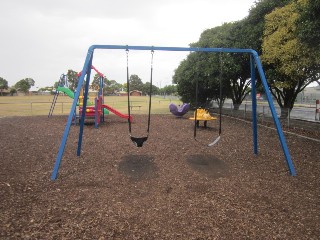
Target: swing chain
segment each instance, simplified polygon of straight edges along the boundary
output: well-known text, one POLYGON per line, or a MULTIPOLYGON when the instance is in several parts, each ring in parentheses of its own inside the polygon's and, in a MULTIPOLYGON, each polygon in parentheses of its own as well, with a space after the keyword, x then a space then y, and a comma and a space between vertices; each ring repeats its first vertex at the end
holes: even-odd
POLYGON ((128 66, 129 62, 128 64, 129 60, 129 49, 126 49, 126 54, 127 66, 128 68, 128 66))
POLYGON ((151 71, 150 82, 149 101, 148 121, 147 130, 147 135, 143 137, 135 137, 131 135, 131 123, 130 118, 131 114, 130 107, 130 88, 129 69, 129 59, 128 54, 129 56, 129 51, 130 50, 126 49, 127 63, 127 80, 128 100, 128 120, 129 132, 129 136, 133 143, 138 147, 142 147, 144 142, 146 142, 148 139, 150 127, 150 122, 151 116, 150 118, 151 112, 151 102, 152 88, 153 68, 153 59, 154 51, 152 48, 151 53, 151 71))
POLYGON ((153 68, 153 62, 154 50, 151 50, 151 68, 153 68))

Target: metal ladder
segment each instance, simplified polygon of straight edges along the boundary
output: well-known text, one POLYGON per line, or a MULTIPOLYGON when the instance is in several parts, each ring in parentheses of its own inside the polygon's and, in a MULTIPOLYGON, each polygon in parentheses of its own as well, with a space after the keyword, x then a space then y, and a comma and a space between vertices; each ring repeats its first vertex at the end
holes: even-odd
MULTIPOLYGON (((56 90, 51 106, 49 111, 48 118, 52 116, 56 103, 58 97, 60 92, 57 90, 56 90)), ((58 84, 58 86, 65 85, 67 84, 67 75, 63 74, 60 77, 58 84)))

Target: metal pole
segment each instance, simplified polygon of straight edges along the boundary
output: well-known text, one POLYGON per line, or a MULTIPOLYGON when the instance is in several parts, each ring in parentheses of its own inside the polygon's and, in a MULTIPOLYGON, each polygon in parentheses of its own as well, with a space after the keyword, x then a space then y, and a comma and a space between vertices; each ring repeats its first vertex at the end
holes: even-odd
MULTIPOLYGON (((84 79, 84 75, 81 75, 80 79, 79 80, 77 90, 75 94, 73 102, 68 118, 65 128, 64 132, 59 149, 56 159, 53 171, 51 176, 51 180, 55 180, 57 178, 59 169, 64 151, 67 140, 69 133, 74 111, 75 111, 77 102, 80 94, 81 86, 83 83, 84 79)), ((87 56, 84 64, 83 71, 84 72, 88 67, 93 51, 89 48, 87 56)))
MULTIPOLYGON (((79 135, 77 152, 77 156, 80 156, 81 152, 82 141, 83 133, 85 118, 87 103, 89 89, 89 85, 91 72, 92 61, 93 57, 93 53, 92 53, 86 70, 82 72, 83 78, 85 74, 86 76, 86 82, 85 86, 83 99, 82 114, 80 124, 80 128, 79 135)), ((80 84, 80 80, 77 85, 81 84, 81 86, 80 86, 81 88, 83 84, 83 80, 80 84)), ((79 89, 79 86, 78 87, 79 89)))
POLYGON ((256 87, 255 80, 256 82, 255 69, 255 63, 251 54, 250 56, 250 62, 251 80, 251 86, 252 104, 252 119, 253 137, 253 142, 254 154, 258 154, 258 149, 257 130, 257 111, 256 92, 256 87))
POLYGON ((267 100, 269 104, 270 109, 277 131, 279 138, 285 157, 290 173, 292 176, 296 176, 296 172, 292 161, 291 158, 285 138, 282 130, 281 125, 276 112, 272 99, 271 95, 264 72, 262 68, 262 65, 259 58, 257 52, 252 55, 254 56, 258 71, 259 71, 260 76, 263 87, 266 94, 267 100))

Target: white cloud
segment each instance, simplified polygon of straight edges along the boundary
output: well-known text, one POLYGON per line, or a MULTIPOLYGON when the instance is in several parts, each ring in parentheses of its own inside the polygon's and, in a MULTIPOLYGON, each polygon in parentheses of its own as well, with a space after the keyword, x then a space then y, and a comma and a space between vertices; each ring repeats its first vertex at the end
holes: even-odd
MULTIPOLYGON (((119 0, 115 1, 105 0, 57 0, 53 1, 39 0, 12 0, 0 2, 0 29, 2 38, 0 48, 1 55, 0 62, 0 76, 6 79, 11 85, 23 78, 32 77, 38 86, 53 85, 60 75, 70 69, 81 71, 88 48, 94 44, 177 46, 187 47, 191 43, 197 41, 203 30, 220 25, 224 22, 240 20, 247 15, 249 9, 253 4, 255 0, 241 0, 237 1, 229 0, 164 0, 160 1, 146 0, 119 0)), ((121 82, 125 81, 126 60, 124 51, 96 51, 94 58, 94 65, 109 78, 121 82)), ((155 52, 154 83, 163 86, 171 83, 171 78, 174 70, 187 53, 155 52)), ((144 52, 130 51, 130 71, 139 75, 144 82, 149 81, 150 69, 150 52, 144 52)))

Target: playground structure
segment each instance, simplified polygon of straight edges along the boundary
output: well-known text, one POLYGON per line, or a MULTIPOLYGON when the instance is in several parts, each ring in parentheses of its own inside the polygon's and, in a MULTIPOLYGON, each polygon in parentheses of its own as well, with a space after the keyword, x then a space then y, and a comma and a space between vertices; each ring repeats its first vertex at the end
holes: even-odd
POLYGON ((182 117, 184 115, 188 112, 190 108, 190 104, 188 103, 184 103, 179 107, 174 104, 175 103, 170 103, 169 105, 169 109, 172 114, 178 117, 182 117))
POLYGON ((200 121, 204 121, 204 126, 206 129, 207 125, 207 121, 216 120, 218 119, 216 117, 212 117, 208 111, 208 110, 201 108, 199 108, 194 111, 194 117, 188 118, 191 120, 196 120, 196 124, 198 128, 199 127, 199 123, 200 121))
MULTIPOLYGON (((51 176, 51 180, 55 180, 58 176, 58 172, 63 155, 72 122, 73 114, 76 108, 77 100, 79 97, 82 84, 86 81, 84 93, 84 98, 86 99, 88 95, 89 84, 90 80, 91 67, 93 59, 93 54, 96 49, 113 49, 124 50, 127 52, 130 50, 136 50, 151 51, 153 55, 153 51, 177 51, 198 52, 235 53, 250 54, 250 60, 251 83, 252 99, 252 108, 253 150, 254 154, 258 154, 258 142, 257 119, 257 115, 256 84, 256 68, 260 76, 260 77, 272 115, 277 132, 289 171, 292 176, 296 175, 295 170, 281 126, 274 106, 269 88, 267 82, 258 53, 254 50, 250 49, 222 48, 201 48, 193 47, 189 48, 177 47, 166 47, 144 46, 132 46, 110 45, 92 45, 88 50, 82 72, 87 74, 81 74, 75 96, 67 122, 56 159, 53 171, 51 176)), ((80 121, 79 137, 78 142, 77 155, 80 156, 81 150, 83 131, 84 121, 80 121)), ((87 102, 85 100, 82 107, 86 109, 87 102)), ((86 118, 83 110, 81 118, 82 119, 86 118)))
MULTIPOLYGON (((76 109, 74 110, 73 117, 73 122, 76 123, 78 119, 80 123, 82 119, 89 118, 94 119, 95 128, 99 128, 98 127, 100 123, 104 122, 105 115, 109 114, 109 111, 113 113, 122 118, 128 119, 128 115, 124 114, 109 106, 104 103, 103 91, 104 81, 104 75, 100 72, 92 65, 91 67, 99 76, 99 85, 98 89, 97 97, 94 98, 94 103, 90 102, 88 98, 88 92, 84 98, 84 89, 80 83, 78 82, 81 88, 78 87, 77 91, 80 91, 77 102, 78 110, 78 114, 76 109), (85 118, 82 118, 82 112, 84 112, 85 118), (84 99, 88 99, 85 102, 84 99), (83 106, 86 105, 86 107, 83 106)), ((49 112, 48 117, 52 116, 56 102, 60 92, 62 92, 71 98, 75 100, 75 94, 68 86, 67 76, 64 74, 62 74, 59 80, 58 86, 56 90, 51 107, 49 112)), ((82 71, 78 73, 78 79, 82 76, 82 71)), ((132 121, 132 117, 130 117, 130 121, 132 121)), ((86 90, 89 91, 89 89, 86 90)))

